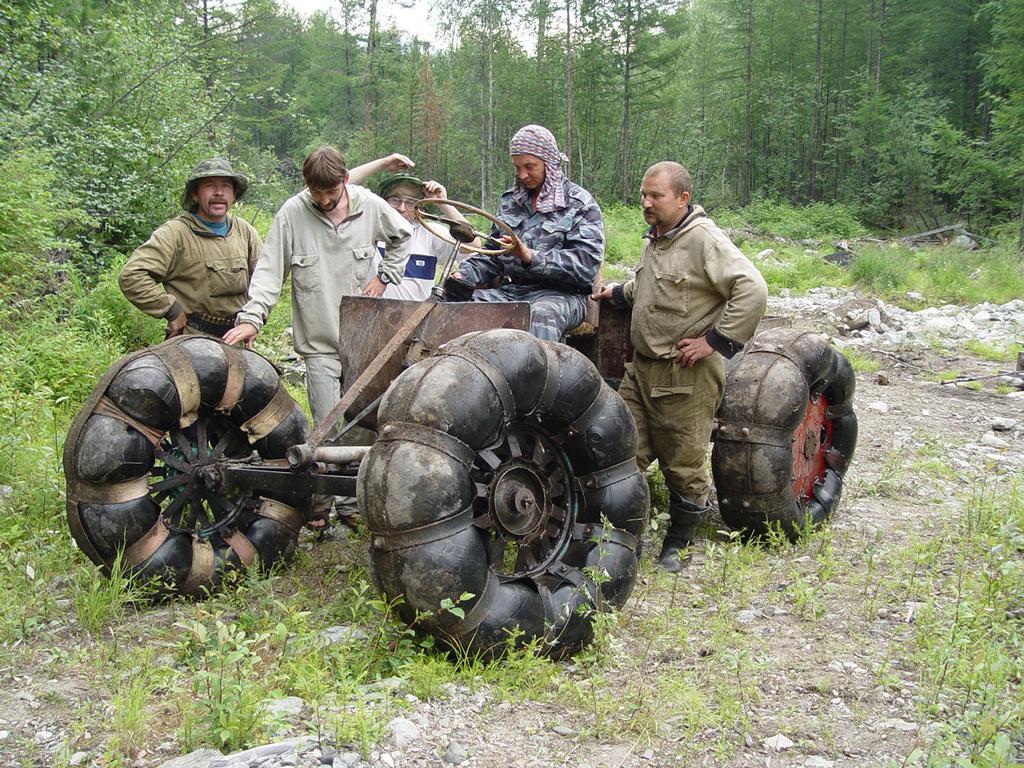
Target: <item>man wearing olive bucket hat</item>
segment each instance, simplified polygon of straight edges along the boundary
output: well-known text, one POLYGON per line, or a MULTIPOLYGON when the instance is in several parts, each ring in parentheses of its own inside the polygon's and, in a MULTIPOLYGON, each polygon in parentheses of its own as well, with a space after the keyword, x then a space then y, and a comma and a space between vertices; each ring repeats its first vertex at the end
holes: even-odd
POLYGON ((126 298, 142 312, 167 321, 166 338, 186 333, 199 333, 220 337, 234 326, 235 317, 247 300, 247 287, 262 248, 262 242, 256 230, 246 221, 228 214, 231 206, 243 197, 248 186, 246 177, 233 171, 229 162, 221 157, 199 161, 186 183, 180 202, 185 212, 164 223, 128 259, 119 276, 119 285, 126 298))

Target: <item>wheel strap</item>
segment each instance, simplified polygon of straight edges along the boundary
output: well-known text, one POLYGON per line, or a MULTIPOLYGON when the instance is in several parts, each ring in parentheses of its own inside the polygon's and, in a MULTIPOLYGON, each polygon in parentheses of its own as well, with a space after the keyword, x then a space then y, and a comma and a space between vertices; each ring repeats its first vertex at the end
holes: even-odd
POLYGON ((201 538, 194 538, 193 543, 193 550, 192 565, 187 578, 182 586, 182 591, 187 594, 197 596, 201 595, 203 589, 210 590, 213 584, 213 578, 215 557, 214 550, 210 542, 201 538))
POLYGON ((639 472, 638 466, 633 458, 611 467, 596 471, 586 475, 581 475, 576 478, 581 490, 585 493, 603 488, 626 479, 639 472))
POLYGON ((413 442, 436 450, 457 461, 468 469, 473 467, 477 454, 465 443, 448 433, 435 428, 409 422, 396 422, 383 425, 376 442, 380 444, 390 442, 413 442))
POLYGON ((106 504, 104 503, 121 503, 135 500, 147 496, 149 492, 148 474, 142 477, 120 482, 100 485, 92 483, 80 482, 76 488, 76 500, 82 502, 106 504))
POLYGON ((459 358, 476 368, 488 379, 500 400, 506 416, 506 422, 516 415, 516 406, 512 391, 506 379, 496 367, 482 355, 470 349, 458 348, 454 349, 446 349, 444 356, 459 358))
POLYGON ((250 539, 240 531, 236 529, 228 536, 224 537, 224 541, 238 557, 242 564, 247 567, 251 566, 258 558, 258 553, 250 539))
POLYGON ((745 422, 719 421, 716 440, 728 440, 745 443, 790 448, 793 441, 793 431, 768 425, 745 422))
POLYGON ((159 447, 166 432, 149 426, 143 423, 126 413, 110 399, 104 395, 99 400, 94 408, 93 413, 107 416, 118 420, 130 426, 139 432, 155 447, 159 447))
POLYGON ((170 344, 157 347, 152 350, 153 354, 161 361, 167 370, 177 391, 181 407, 181 413, 179 424, 180 428, 186 428, 196 421, 201 400, 201 392, 197 373, 187 353, 177 344, 170 344))
POLYGON ((560 363, 552 345, 542 343, 547 360, 545 382, 540 396, 531 414, 539 416, 547 413, 557 396, 561 382, 560 363))
POLYGON ((371 531, 372 539, 372 545, 375 549, 385 551, 392 551, 414 547, 451 537, 467 529, 471 526, 473 518, 473 508, 471 506, 454 515, 418 527, 392 531, 371 531))
POLYGON ((624 530, 610 526, 605 526, 588 523, 577 523, 572 527, 571 538, 575 541, 585 541, 610 542, 618 544, 634 552, 636 551, 638 544, 637 537, 624 530))
POLYGON ((280 384, 271 401, 257 414, 241 425, 241 429, 248 435, 249 442, 253 444, 268 435, 279 426, 293 409, 294 402, 284 385, 280 384))
POLYGON ((170 533, 162 518, 158 517, 151 529, 138 540, 124 551, 123 560, 133 566, 139 566, 152 556, 169 537, 170 533))
POLYGON ((214 410, 221 413, 226 413, 236 406, 243 392, 246 368, 243 355, 232 347, 223 347, 227 366, 227 375, 223 394, 220 400, 216 405, 214 410))
POLYGON ((497 588, 498 579, 493 577, 489 574, 482 593, 471 608, 460 621, 458 625, 459 634, 465 634, 477 629, 486 617, 491 607, 497 588))
POLYGON ((297 535, 302 528, 303 522, 302 517, 295 508, 274 499, 261 497, 261 504, 257 512, 258 516, 272 520, 284 526, 297 535))

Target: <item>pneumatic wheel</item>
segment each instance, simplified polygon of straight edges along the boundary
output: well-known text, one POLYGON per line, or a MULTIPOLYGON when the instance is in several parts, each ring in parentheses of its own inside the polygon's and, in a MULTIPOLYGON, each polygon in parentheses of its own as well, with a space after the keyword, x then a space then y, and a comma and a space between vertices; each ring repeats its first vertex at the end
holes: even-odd
POLYGON ((182 336, 124 358, 109 368, 72 424, 64 448, 68 522, 76 543, 92 561, 108 572, 118 555, 136 578, 157 583, 161 594, 203 595, 220 587, 227 571, 258 563, 266 568, 291 556, 310 501, 309 495, 279 493, 275 497, 239 498, 224 494, 212 480, 217 462, 246 458, 283 459, 288 446, 304 442, 308 427, 306 417, 284 388, 273 365, 253 351, 234 348, 206 336, 182 336))
POLYGON ((758 535, 778 526, 792 539, 807 525, 824 522, 839 504, 845 473, 852 459, 857 439, 857 419, 853 409, 855 377, 847 359, 818 334, 779 328, 760 333, 728 373, 712 455, 712 468, 721 516, 730 528, 758 535))
POLYGON ((636 428, 624 404, 584 356, 564 345, 541 341, 523 331, 497 330, 466 334, 402 373, 386 393, 379 410, 380 436, 359 467, 358 502, 370 533, 372 567, 379 586, 389 598, 401 598, 398 611, 403 621, 432 633, 444 644, 473 654, 498 655, 509 647, 538 641, 546 655, 559 656, 574 652, 592 640, 594 611, 622 605, 630 594, 636 577, 638 540, 648 516, 648 486, 635 461, 636 428))

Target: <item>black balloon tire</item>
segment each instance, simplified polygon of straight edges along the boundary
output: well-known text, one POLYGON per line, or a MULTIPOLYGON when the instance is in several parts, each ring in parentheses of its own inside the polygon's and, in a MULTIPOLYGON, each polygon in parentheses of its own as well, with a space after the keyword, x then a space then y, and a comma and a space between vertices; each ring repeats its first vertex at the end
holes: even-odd
POLYGON ((126 356, 109 368, 73 421, 64 448, 68 524, 79 548, 108 575, 119 556, 125 569, 136 580, 155 585, 158 598, 179 594, 201 597, 221 589, 226 573, 256 564, 265 569, 292 556, 311 498, 302 494, 276 493, 258 499, 231 499, 233 505, 220 523, 215 520, 204 530, 197 517, 192 530, 181 527, 181 520, 164 514, 184 491, 156 491, 159 480, 150 473, 180 475, 169 482, 181 486, 182 476, 166 462, 215 460, 226 451, 249 456, 254 449, 263 460, 283 459, 288 447, 305 441, 309 423, 301 409, 288 395, 273 365, 255 352, 222 344, 217 338, 189 334, 126 356), (190 429, 197 435, 189 458, 186 448, 171 448, 171 434, 179 436, 190 429), (216 430, 219 450, 212 447, 216 430), (180 450, 175 460, 168 450, 180 450))
POLYGON ((853 405, 855 378, 848 360, 820 335, 787 328, 772 328, 757 335, 735 363, 729 366, 712 455, 712 469, 721 517, 731 529, 757 536, 777 527, 792 539, 808 526, 827 521, 840 502, 845 474, 854 455, 858 427, 853 405), (793 486, 805 468, 799 466, 799 437, 805 437, 807 456, 819 464, 811 469, 810 483, 798 490, 793 486))
POLYGON ((370 533, 372 569, 379 588, 390 599, 397 599, 399 617, 461 653, 500 656, 508 647, 536 643, 543 654, 558 657, 573 653, 592 641, 595 612, 625 604, 636 578, 638 542, 649 513, 648 484, 635 462, 636 427, 625 405, 584 355, 564 345, 539 340, 520 330, 493 330, 463 335, 399 375, 379 405, 379 438, 361 463, 357 483, 359 507, 370 533))

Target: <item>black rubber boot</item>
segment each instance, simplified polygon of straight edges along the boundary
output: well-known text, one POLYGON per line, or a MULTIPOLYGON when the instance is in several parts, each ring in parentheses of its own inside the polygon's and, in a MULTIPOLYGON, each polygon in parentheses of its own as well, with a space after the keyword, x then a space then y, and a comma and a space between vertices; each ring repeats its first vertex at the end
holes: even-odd
POLYGON ((700 506, 670 490, 669 515, 671 521, 659 555, 655 562, 659 569, 669 573, 679 573, 689 558, 688 548, 692 545, 698 525, 710 508, 710 505, 700 506))

